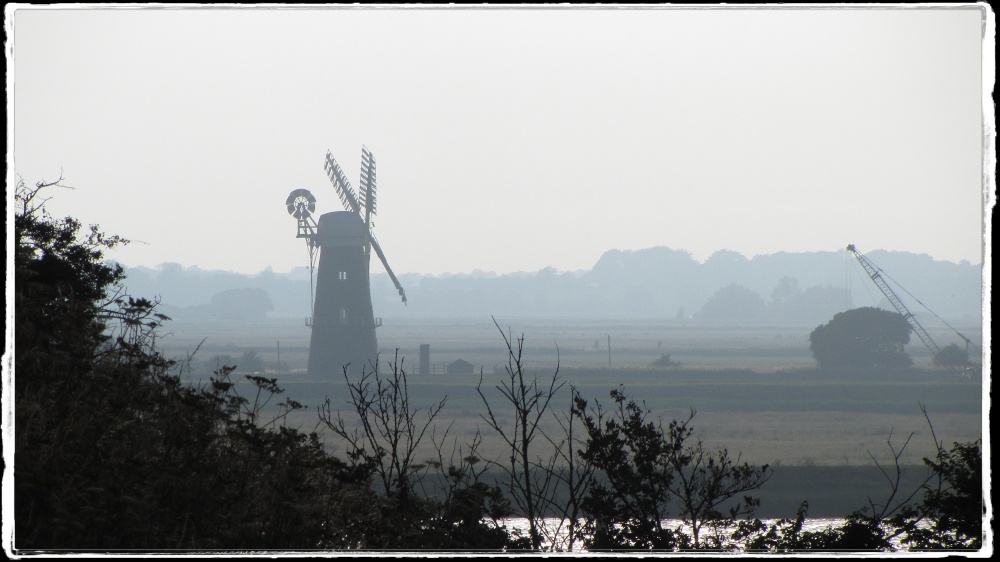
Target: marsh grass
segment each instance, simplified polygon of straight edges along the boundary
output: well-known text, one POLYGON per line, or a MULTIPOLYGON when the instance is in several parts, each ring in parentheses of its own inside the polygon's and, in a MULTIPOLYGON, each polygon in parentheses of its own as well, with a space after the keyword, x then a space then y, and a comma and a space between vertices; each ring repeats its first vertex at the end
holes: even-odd
MULTIPOLYGON (((609 392, 620 385, 666 421, 686 415, 690 407, 698 411, 692 426, 707 446, 741 453, 747 462, 776 466, 787 475, 774 478, 762 492, 765 510, 770 496, 783 510, 776 516, 792 515, 800 500, 811 499, 810 516, 843 516, 842 506, 850 504, 848 512, 865 504, 864 482, 871 482, 873 495, 879 492, 869 451, 879 459, 889 435, 916 433, 901 462, 918 470, 922 457, 934 455, 933 443, 918 403, 926 405, 939 437, 950 443, 972 441, 982 435, 982 379, 917 368, 899 372, 821 373, 808 353, 808 328, 752 328, 706 327, 695 328, 653 323, 574 321, 566 323, 536 321, 524 327, 526 363, 531 374, 550 376, 558 355, 562 376, 586 398, 607 401, 609 392), (665 352, 681 364, 678 368, 654 369, 648 366, 665 352), (611 335, 612 367, 608 369, 607 334, 611 335)), ((461 444, 483 428, 481 400, 475 391, 480 371, 471 376, 416 374, 419 343, 431 343, 432 365, 463 358, 482 368, 485 386, 499 383, 506 350, 488 318, 486 322, 434 320, 388 323, 379 330, 380 347, 397 344, 410 378, 411 399, 418 407, 431 406, 447 395, 447 405, 440 415, 441 424, 454 423, 450 434, 461 444)), ((311 432, 317 425, 316 407, 330 396, 332 408, 349 410, 344 380, 316 381, 304 375, 310 335, 301 320, 284 319, 255 324, 174 322, 166 328, 171 335, 159 341, 166 354, 188 352, 207 336, 199 354, 206 359, 220 352, 236 357, 249 348, 259 352, 288 396, 310 407, 294 413, 289 424, 311 432), (277 369, 277 344, 280 340, 281 369, 277 369)), ((483 430, 482 456, 495 459, 505 451, 496 438, 483 430)), ((549 418, 541 428, 554 433, 558 426, 549 418)), ((569 408, 569 393, 557 403, 553 407, 569 408)), ((922 362, 913 344, 906 347, 920 366, 922 362)), ((337 451, 341 446, 328 436, 327 447, 337 451)), ((207 380, 205 373, 193 373, 192 377, 207 380)))

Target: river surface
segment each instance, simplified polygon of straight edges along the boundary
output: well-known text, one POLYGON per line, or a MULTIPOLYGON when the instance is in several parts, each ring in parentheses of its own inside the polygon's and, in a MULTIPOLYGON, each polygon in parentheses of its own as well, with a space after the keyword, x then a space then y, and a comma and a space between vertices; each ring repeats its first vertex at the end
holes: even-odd
MULTIPOLYGON (((836 527, 842 525, 846 520, 842 518, 807 518, 803 524, 802 532, 815 532, 822 531, 831 526, 836 527)), ((510 518, 503 521, 505 525, 514 532, 520 532, 523 536, 527 536, 529 531, 528 518, 510 518)), ((684 531, 690 532, 690 528, 679 519, 668 519, 664 521, 664 528, 675 529, 679 527, 684 531)), ((557 518, 546 518, 546 524, 551 534, 551 530, 557 529, 561 521, 557 518)), ((562 546, 561 550, 566 550, 565 544, 568 533, 564 524, 558 535, 562 546)), ((586 552, 581 541, 575 541, 572 548, 572 552, 586 552)), ((780 519, 762 519, 763 524, 769 526, 775 523, 780 519)), ((543 546, 547 549, 552 545, 548 540, 543 546)), ((706 535, 708 531, 703 528, 702 536, 706 535)), ((898 542, 894 544, 899 548, 898 542)))

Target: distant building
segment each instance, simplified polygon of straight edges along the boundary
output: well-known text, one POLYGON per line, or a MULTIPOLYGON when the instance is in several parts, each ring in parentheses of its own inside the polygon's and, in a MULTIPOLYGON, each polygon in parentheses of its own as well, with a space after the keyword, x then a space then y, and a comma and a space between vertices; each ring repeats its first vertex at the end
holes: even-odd
POLYGON ((320 218, 314 239, 321 248, 311 329, 310 350, 308 360, 308 371, 311 376, 335 380, 341 377, 346 365, 353 371, 359 373, 379 359, 370 289, 368 259, 365 246, 368 233, 358 214, 348 211, 324 213, 320 218))
POLYGON ((430 359, 430 344, 420 344, 419 351, 419 374, 426 375, 431 374, 430 359))
POLYGON ((446 365, 446 374, 451 375, 473 374, 474 366, 470 363, 461 359, 459 359, 446 365))

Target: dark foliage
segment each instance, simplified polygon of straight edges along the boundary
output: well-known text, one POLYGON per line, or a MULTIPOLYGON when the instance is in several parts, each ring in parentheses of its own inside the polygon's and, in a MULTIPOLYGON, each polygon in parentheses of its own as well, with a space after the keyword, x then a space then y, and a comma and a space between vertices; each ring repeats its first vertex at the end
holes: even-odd
POLYGON ((671 358, 671 354, 661 354, 660 358, 659 358, 651 363, 650 367, 661 368, 676 367, 681 366, 679 362, 675 361, 671 358))
MULTIPOLYGON (((558 444, 541 429, 541 422, 556 395, 565 383, 560 379, 558 365, 548 382, 526 374, 523 361, 524 335, 516 339, 503 331, 494 318, 494 323, 504 339, 509 364, 505 366, 506 377, 495 387, 501 398, 498 403, 509 410, 513 423, 507 423, 498 413, 499 409, 493 407, 484 393, 481 374, 476 390, 486 410, 480 416, 489 428, 500 437, 508 455, 504 461, 489 461, 504 474, 504 489, 528 522, 529 528, 528 537, 530 546, 534 551, 541 548, 544 535, 544 518, 555 507, 554 490, 557 482, 567 483, 573 489, 572 480, 576 474, 571 465, 569 472, 561 472, 554 466, 559 454, 550 456, 545 460, 536 453, 538 442, 544 441, 552 445, 566 457, 562 444, 558 444)), ((568 444, 572 457, 572 439, 568 444)), ((575 531, 575 526, 571 526, 571 536, 575 531)))
POLYGON ((732 538, 743 542, 746 552, 771 552, 788 553, 814 551, 837 552, 884 552, 893 550, 890 540, 893 528, 884 521, 879 521, 862 511, 855 512, 847 517, 845 523, 839 526, 829 526, 819 531, 803 531, 802 527, 807 515, 808 503, 803 501, 794 519, 782 519, 767 527, 760 520, 741 521, 732 538))
POLYGON ((620 390, 610 392, 616 408, 611 412, 605 412, 598 403, 592 409, 577 395, 574 411, 581 419, 588 434, 587 446, 580 456, 601 472, 583 502, 588 537, 586 541, 588 548, 603 550, 680 550, 706 548, 720 549, 729 548, 723 533, 740 517, 751 515, 759 503, 754 497, 740 495, 759 489, 770 476, 769 466, 756 467, 730 457, 727 450, 707 451, 700 440, 691 443, 693 428, 689 425, 695 414, 682 421, 672 420, 665 429, 660 421, 648 419, 649 412, 620 390), (690 528, 690 532, 664 527, 663 521, 670 516, 671 507, 690 528))
POLYGON ((701 309, 693 316, 697 319, 714 320, 741 320, 746 321, 760 318, 765 311, 766 303, 761 296, 741 285, 733 283, 720 289, 708 299, 701 309))
POLYGON ((880 552, 938 550, 974 550, 982 548, 982 533, 985 514, 982 487, 982 460, 980 442, 954 444, 950 451, 939 445, 935 460, 924 458, 930 474, 922 486, 907 497, 900 488, 901 467, 898 462, 902 452, 894 449, 889 441, 894 454, 895 474, 879 465, 889 482, 888 497, 881 503, 870 502, 870 507, 852 512, 841 526, 830 526, 820 531, 802 532, 809 504, 802 502, 795 519, 783 519, 769 526, 755 519, 740 522, 732 538, 742 543, 747 552, 799 552, 814 551, 849 552, 880 552), (922 489, 924 498, 919 503, 911 501, 922 489))
POLYGON ((943 348, 933 357, 933 364, 937 366, 968 366, 972 364, 966 351, 961 348, 956 344, 952 343, 943 348))
POLYGON ((952 449, 946 450, 940 445, 935 459, 923 459, 935 475, 936 485, 925 485, 922 507, 923 514, 931 523, 930 528, 912 530, 906 541, 914 549, 981 549, 985 507, 983 498, 982 461, 981 439, 971 443, 954 443, 952 449))
POLYGON ((255 350, 248 350, 243 353, 235 365, 237 373, 247 373, 249 374, 263 372, 266 367, 264 362, 259 353, 255 350))
POLYGON ((810 335, 810 349, 821 368, 907 367, 913 362, 903 350, 903 346, 910 340, 910 328, 906 320, 900 314, 870 307, 849 310, 836 314, 831 321, 816 328, 810 335))
POLYGON ((369 474, 326 455, 316 435, 306 435, 282 424, 287 413, 302 406, 289 399, 279 406, 280 415, 266 423, 260 417, 262 407, 281 390, 272 379, 252 377, 238 385, 229 378, 233 368, 222 368, 206 387, 183 386, 177 373, 182 366, 161 356, 154 348, 154 330, 168 318, 155 312, 155 303, 126 295, 121 267, 105 265, 102 252, 126 241, 91 228, 85 236, 75 219, 54 220, 45 212, 39 192, 56 184, 40 184, 31 189, 20 183, 15 197, 15 434, 14 547, 20 551, 39 549, 100 550, 347 548, 365 545, 366 528, 382 524, 366 510, 370 505, 369 474), (237 392, 249 384, 252 401, 237 392))
POLYGON ((407 374, 398 355, 388 363, 388 372, 381 370, 377 361, 372 370, 364 369, 357 380, 351 380, 348 369, 343 369, 354 417, 346 418, 339 412, 334 412, 328 397, 319 409, 319 420, 346 445, 346 454, 352 466, 375 475, 378 493, 374 499, 382 525, 378 535, 369 536, 366 544, 368 548, 449 550, 460 549, 495 550, 524 546, 511 538, 500 521, 511 514, 510 504, 497 486, 489 487, 478 479, 482 472, 476 470, 478 439, 471 444, 467 453, 445 457, 443 450, 448 431, 440 440, 434 440, 432 424, 446 403, 447 397, 423 409, 411 402, 407 374), (416 456, 421 442, 430 437, 438 453, 436 459, 419 460, 416 456), (436 471, 439 493, 422 493, 427 470, 436 471))

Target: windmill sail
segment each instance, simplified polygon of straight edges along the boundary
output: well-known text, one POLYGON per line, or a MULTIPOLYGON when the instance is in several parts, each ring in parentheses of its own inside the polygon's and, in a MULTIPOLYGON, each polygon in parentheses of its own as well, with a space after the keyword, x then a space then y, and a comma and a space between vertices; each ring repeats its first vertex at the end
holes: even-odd
POLYGON ((405 293, 400 283, 392 271, 382 250, 374 236, 369 231, 369 240, 372 246, 383 265, 390 278, 393 282, 405 306, 407 301, 405 293))
POLYGON ((338 164, 329 151, 326 156, 326 161, 324 167, 342 202, 347 210, 360 214, 361 208, 358 198, 355 192, 338 164))
POLYGON ((370 224, 370 218, 375 214, 376 206, 376 185, 375 160, 373 154, 364 146, 362 152, 361 197, 354 191, 339 165, 328 150, 324 167, 346 210, 353 212, 361 216, 361 210, 365 210, 364 220, 366 236, 365 254, 367 259, 373 247, 376 253, 394 284, 405 305, 406 302, 405 293, 400 283, 391 269, 380 246, 371 231, 370 224))
POLYGON ((371 242, 371 218, 375 213, 375 199, 376 187, 375 160, 373 154, 363 145, 362 150, 361 185, 360 194, 360 204, 365 208, 364 217, 365 227, 369 234, 368 240, 365 247, 365 253, 366 259, 370 260, 371 242))
POLYGON ((366 216, 366 224, 368 217, 376 215, 376 181, 375 158, 367 148, 363 147, 362 152, 361 184, 360 203, 365 208, 366 216))

